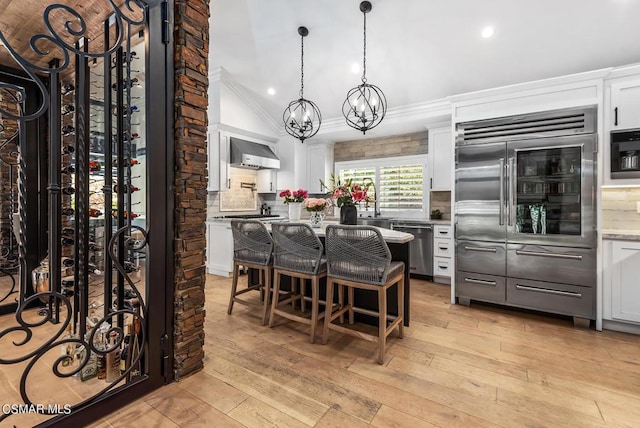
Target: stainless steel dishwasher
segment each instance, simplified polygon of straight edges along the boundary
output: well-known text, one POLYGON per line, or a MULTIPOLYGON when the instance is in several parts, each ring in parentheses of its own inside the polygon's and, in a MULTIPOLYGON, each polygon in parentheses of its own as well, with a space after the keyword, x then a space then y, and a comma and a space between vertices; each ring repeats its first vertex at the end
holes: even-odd
POLYGON ((426 276, 433 279, 433 225, 419 220, 412 221, 410 220, 392 220, 391 225, 391 229, 411 234, 414 236, 414 240, 410 242, 410 273, 417 275, 426 276))

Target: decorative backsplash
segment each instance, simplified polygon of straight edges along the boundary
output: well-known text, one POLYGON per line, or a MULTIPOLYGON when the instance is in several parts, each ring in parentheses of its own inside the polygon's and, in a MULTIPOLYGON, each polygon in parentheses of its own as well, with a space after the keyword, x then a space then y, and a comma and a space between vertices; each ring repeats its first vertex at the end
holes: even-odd
POLYGON ((603 229, 636 230, 640 230, 640 215, 637 211, 637 203, 640 202, 640 188, 630 188, 604 188, 602 194, 602 225, 603 229))
POLYGON ((255 188, 257 181, 257 176, 256 171, 252 170, 235 168, 229 168, 230 188, 229 190, 219 192, 220 211, 223 212, 231 211, 236 212, 257 210, 258 206, 258 194, 255 188), (253 189, 249 188, 253 184, 253 189))
MULTIPOLYGON (((430 194, 430 210, 438 209, 441 211, 443 220, 451 220, 451 191, 432 191, 430 194)), ((431 213, 427 213, 428 216, 431 213)))

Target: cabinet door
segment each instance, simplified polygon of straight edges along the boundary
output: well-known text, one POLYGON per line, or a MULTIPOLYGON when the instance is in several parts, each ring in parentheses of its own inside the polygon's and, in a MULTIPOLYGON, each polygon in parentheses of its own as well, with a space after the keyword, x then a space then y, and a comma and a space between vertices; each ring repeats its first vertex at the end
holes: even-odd
MULTIPOLYGON (((219 190, 226 190, 230 189, 229 163, 230 161, 230 137, 221 131, 219 134, 219 177, 220 179, 219 190)), ((209 174, 213 174, 210 171, 209 174)))
POLYGON ((213 222, 208 223, 207 244, 207 261, 208 273, 222 276, 229 277, 233 271, 233 240, 230 223, 226 222, 213 222))
POLYGON ((308 189, 309 193, 321 193, 324 191, 320 183, 320 179, 327 184, 330 174, 330 172, 333 168, 333 153, 331 148, 323 144, 323 145, 310 146, 308 152, 308 189))
POLYGON ((611 83, 611 129, 627 129, 640 127, 640 79, 638 80, 615 83, 611 83))
POLYGON ((270 169, 263 169, 257 171, 257 193, 276 193, 276 187, 277 171, 270 169))
POLYGON ((451 136, 451 129, 448 127, 444 128, 437 128, 429 131, 429 149, 431 161, 431 190, 438 191, 450 191, 451 189, 453 144, 451 136))
POLYGON ((640 242, 614 241, 612 247, 612 265, 611 288, 612 318, 615 320, 640 322, 640 283, 637 278, 640 278, 640 242))

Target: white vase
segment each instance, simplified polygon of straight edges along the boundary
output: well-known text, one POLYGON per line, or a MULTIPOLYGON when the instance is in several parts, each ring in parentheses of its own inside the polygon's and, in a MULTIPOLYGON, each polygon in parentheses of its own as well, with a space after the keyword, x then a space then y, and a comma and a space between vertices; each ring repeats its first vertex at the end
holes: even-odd
POLYGON ((322 226, 322 222, 324 217, 324 213, 322 212, 311 212, 310 215, 310 223, 313 228, 319 228, 322 226))
POLYGON ((301 217, 302 202, 290 202, 289 204, 288 202, 289 216, 289 220, 292 221, 299 221, 301 217))

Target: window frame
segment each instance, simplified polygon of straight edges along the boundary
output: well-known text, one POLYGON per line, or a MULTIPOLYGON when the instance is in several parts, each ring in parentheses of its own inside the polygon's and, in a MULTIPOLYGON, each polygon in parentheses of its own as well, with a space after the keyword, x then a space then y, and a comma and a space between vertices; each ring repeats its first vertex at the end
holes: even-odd
MULTIPOLYGON (((429 211, 429 181, 430 173, 427 153, 421 155, 403 156, 393 157, 364 159, 356 160, 335 162, 334 169, 337 178, 340 174, 340 170, 348 169, 367 168, 375 168, 375 183, 376 189, 380 189, 380 168, 407 165, 418 164, 422 165, 423 171, 422 194, 422 209, 399 209, 387 208, 381 209, 381 215, 385 217, 418 218, 426 218, 429 211)), ((359 209, 359 216, 365 213, 364 208, 359 209)), ((369 211, 373 214, 373 210, 369 211)))

